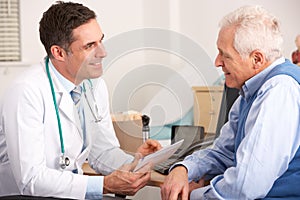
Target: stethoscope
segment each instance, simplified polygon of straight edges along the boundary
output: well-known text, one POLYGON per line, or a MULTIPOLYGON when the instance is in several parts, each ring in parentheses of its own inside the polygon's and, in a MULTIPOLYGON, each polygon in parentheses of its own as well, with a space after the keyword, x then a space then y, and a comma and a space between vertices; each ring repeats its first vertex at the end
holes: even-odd
MULTIPOLYGON (((47 76, 49 80, 54 105, 56 114, 58 127, 60 140, 61 151, 61 155, 59 158, 59 164, 61 168, 61 169, 65 169, 66 167, 70 165, 70 159, 66 156, 65 155, 64 143, 63 139, 61 122, 58 107, 56 101, 56 97, 55 93, 52 79, 50 74, 49 65, 49 57, 46 57, 45 63, 46 67, 47 76)), ((86 89, 84 81, 83 84, 83 91, 86 101, 91 112, 94 118, 95 123, 101 122, 103 118, 99 115, 98 109, 95 98, 94 94, 94 90, 92 82, 89 78, 88 81, 89 82, 92 99, 94 103, 95 113, 89 101, 88 100, 86 93, 86 89)))

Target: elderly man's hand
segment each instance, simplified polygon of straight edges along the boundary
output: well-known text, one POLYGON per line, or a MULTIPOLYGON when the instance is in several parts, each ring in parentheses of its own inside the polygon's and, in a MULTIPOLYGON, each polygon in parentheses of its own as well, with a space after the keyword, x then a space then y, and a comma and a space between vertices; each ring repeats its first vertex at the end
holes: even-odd
POLYGON ((166 178, 163 185, 161 187, 161 194, 162 200, 175 200, 179 199, 184 200, 188 200, 189 192, 189 188, 188 177, 186 168, 182 166, 178 166, 173 169, 172 170, 166 178))

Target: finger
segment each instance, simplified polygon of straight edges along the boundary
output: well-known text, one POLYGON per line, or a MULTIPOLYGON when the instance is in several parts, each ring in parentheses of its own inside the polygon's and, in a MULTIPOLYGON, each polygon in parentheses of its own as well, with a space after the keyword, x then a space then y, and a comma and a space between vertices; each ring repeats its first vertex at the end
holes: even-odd
POLYGON ((170 190, 169 195, 167 199, 170 200, 178 200, 178 199, 180 196, 180 190, 178 190, 172 189, 174 190, 170 190))
POLYGON ((132 169, 131 164, 125 164, 123 165, 118 169, 116 171, 124 172, 128 172, 131 171, 131 167, 132 169))
MULTIPOLYGON (((147 184, 151 177, 151 176, 150 172, 146 172, 148 173, 140 173, 142 175, 136 180, 135 184, 138 189, 142 188, 143 187, 147 184)), ((139 173, 134 173, 134 174, 138 174, 139 173)))
POLYGON ((181 200, 188 200, 189 192, 189 188, 188 187, 184 187, 181 194, 181 200))
POLYGON ((144 166, 135 172, 138 173, 144 173, 142 174, 150 172, 152 170, 153 166, 154 165, 150 162, 148 163, 144 166))
POLYGON ((142 154, 140 153, 135 153, 135 158, 134 159, 130 165, 130 171, 133 171, 142 157, 142 154))
POLYGON ((126 188, 127 186, 127 190, 123 190, 124 192, 126 191, 126 194, 129 195, 133 195, 147 184, 150 179, 150 173, 143 174, 139 173, 135 173, 131 172, 130 175, 131 176, 127 178, 131 180, 128 182, 127 183, 126 188))
POLYGON ((155 150, 155 149, 158 150, 162 148, 161 144, 157 141, 152 139, 147 139, 145 143, 150 147, 155 150))
POLYGON ((122 165, 118 170, 120 171, 127 172, 132 172, 135 168, 139 161, 142 157, 143 156, 139 153, 136 153, 134 159, 131 163, 122 165))
POLYGON ((164 183, 161 187, 161 194, 162 200, 168 200, 169 198, 168 199, 170 191, 168 185, 169 184, 164 183))

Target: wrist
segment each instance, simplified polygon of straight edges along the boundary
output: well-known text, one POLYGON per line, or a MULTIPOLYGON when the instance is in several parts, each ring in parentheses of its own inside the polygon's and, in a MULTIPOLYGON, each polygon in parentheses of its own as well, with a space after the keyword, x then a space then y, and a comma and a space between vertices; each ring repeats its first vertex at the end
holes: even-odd
POLYGON ((176 169, 176 171, 179 171, 187 174, 188 173, 188 169, 183 165, 181 164, 179 164, 175 166, 170 170, 172 171, 176 169))
POLYGON ((110 191, 108 184, 109 186, 109 179, 108 181, 109 177, 108 176, 104 176, 103 187, 103 194, 111 193, 111 189, 110 191))

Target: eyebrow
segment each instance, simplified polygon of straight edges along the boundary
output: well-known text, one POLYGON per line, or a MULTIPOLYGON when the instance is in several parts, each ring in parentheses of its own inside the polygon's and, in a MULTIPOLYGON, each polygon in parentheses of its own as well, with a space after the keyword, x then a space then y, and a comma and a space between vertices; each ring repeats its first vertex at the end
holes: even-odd
POLYGON ((103 40, 105 35, 103 33, 102 36, 100 40, 101 42, 103 40))
MULTIPOLYGON (((95 43, 94 41, 92 42, 90 42, 84 45, 84 47, 86 47, 95 43)), ((100 41, 101 43, 104 38, 104 34, 103 33, 101 39, 100 37, 100 41)))

